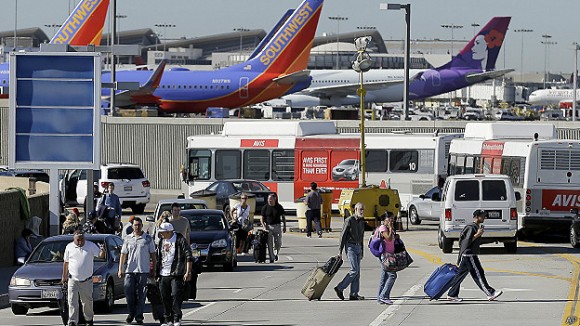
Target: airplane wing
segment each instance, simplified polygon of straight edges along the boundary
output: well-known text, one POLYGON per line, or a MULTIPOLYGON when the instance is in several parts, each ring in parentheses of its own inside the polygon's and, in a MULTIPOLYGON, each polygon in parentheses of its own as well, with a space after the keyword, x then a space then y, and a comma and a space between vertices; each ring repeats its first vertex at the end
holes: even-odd
POLYGON ((486 72, 470 74, 466 76, 466 80, 471 83, 478 83, 486 80, 493 79, 504 76, 506 74, 515 71, 514 69, 505 69, 501 70, 489 71, 486 72))
POLYGON ((149 103, 152 96, 153 98, 153 93, 158 87, 162 77, 167 62, 164 58, 160 63, 146 83, 142 85, 136 90, 125 90, 115 94, 115 101, 116 105, 121 106, 126 106, 137 103, 142 102, 138 99, 147 99, 149 103))
POLYGON ((310 71, 308 70, 301 70, 303 71, 298 71, 293 73, 281 76, 273 79, 272 81, 283 85, 293 84, 301 82, 309 81, 310 77, 310 71))

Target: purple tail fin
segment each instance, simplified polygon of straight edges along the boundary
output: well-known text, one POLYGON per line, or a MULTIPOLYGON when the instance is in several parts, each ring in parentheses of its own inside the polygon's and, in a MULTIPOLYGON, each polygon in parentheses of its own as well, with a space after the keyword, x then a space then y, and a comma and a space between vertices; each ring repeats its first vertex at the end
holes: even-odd
POLYGON ((452 60, 440 68, 467 68, 476 69, 484 71, 488 71, 495 70, 495 64, 509 25, 511 17, 494 17, 478 33, 452 60))

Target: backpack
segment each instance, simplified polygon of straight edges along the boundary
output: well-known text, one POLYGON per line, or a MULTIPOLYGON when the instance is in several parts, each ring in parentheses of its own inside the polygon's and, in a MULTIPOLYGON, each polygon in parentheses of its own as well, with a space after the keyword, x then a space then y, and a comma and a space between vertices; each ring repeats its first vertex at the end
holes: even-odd
POLYGON ((384 240, 379 236, 374 236, 374 235, 369 239, 369 243, 368 245, 371 252, 375 257, 379 257, 384 253, 385 249, 384 240))

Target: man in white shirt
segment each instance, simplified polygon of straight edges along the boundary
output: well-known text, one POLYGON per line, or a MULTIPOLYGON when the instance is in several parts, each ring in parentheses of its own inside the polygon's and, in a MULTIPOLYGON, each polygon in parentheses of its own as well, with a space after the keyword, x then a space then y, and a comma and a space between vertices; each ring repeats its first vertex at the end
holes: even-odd
POLYGON ((98 246, 92 242, 86 241, 82 231, 78 230, 74 233, 73 241, 65 247, 62 280, 63 283, 68 283, 69 326, 77 326, 79 317, 79 296, 83 307, 83 311, 87 322, 86 326, 92 326, 94 314, 93 309, 93 285, 92 278, 94 262, 93 261, 94 257, 105 258, 105 253, 104 246, 98 246))

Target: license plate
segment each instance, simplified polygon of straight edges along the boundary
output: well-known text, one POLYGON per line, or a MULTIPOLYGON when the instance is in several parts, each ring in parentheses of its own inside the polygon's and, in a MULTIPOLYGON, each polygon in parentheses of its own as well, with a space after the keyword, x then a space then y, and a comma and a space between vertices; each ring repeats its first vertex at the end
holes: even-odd
POLYGON ((132 186, 124 186, 124 191, 132 191, 132 186))
POLYGON ((60 296, 59 295, 60 290, 56 289, 51 289, 49 290, 42 290, 41 297, 44 299, 56 299, 60 296))
POLYGON ((550 215, 551 211, 550 210, 542 209, 540 210, 539 211, 539 215, 547 216, 550 215))
POLYGON ((488 214, 488 218, 493 219, 501 219, 502 217, 502 211, 500 210, 496 211, 487 211, 488 214))

